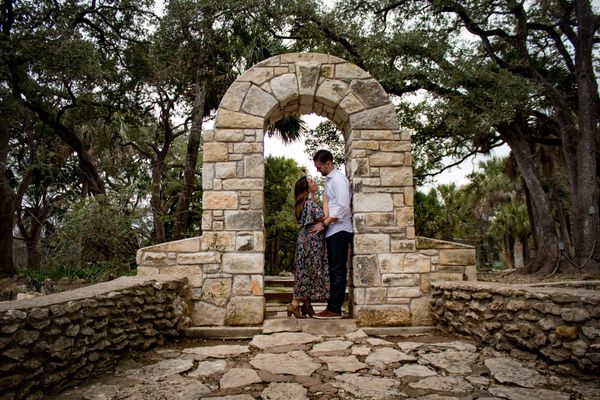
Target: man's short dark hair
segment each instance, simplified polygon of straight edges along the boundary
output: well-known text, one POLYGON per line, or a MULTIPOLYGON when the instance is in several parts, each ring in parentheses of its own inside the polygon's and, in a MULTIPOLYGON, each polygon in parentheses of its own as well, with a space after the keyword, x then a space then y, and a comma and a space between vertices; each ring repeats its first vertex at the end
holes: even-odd
POLYGON ((331 152, 327 150, 323 149, 317 151, 313 157, 313 161, 317 161, 321 163, 326 163, 324 162, 331 161, 333 164, 333 156, 331 152))

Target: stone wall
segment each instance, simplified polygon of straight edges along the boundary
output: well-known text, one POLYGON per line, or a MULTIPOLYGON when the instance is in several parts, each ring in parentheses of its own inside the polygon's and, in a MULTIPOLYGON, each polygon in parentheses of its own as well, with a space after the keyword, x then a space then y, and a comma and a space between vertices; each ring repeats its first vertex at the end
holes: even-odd
POLYGON ((484 282, 440 282, 432 283, 432 309, 434 318, 441 329, 450 332, 456 332, 476 337, 499 350, 510 351, 514 349, 520 349, 536 354, 552 363, 563 364, 573 364, 587 372, 600 372, 600 281, 585 281, 550 285, 508 285, 484 282))
POLYGON ((17 301, 0 303, 0 399, 21 399, 33 394, 33 398, 42 398, 45 393, 57 392, 80 381, 111 369, 127 350, 148 348, 155 344, 161 344, 166 338, 177 336, 178 332, 189 325, 189 290, 186 279, 171 277, 164 275, 149 279, 141 277, 124 277, 111 281, 66 292, 17 301))
POLYGON ((476 280, 475 255, 474 247, 457 243, 431 239, 417 236, 415 243, 416 247, 415 252, 402 252, 394 254, 380 254, 374 251, 369 254, 355 256, 352 285, 354 313, 361 326, 428 326, 433 325, 430 309, 430 282, 442 280, 476 280))

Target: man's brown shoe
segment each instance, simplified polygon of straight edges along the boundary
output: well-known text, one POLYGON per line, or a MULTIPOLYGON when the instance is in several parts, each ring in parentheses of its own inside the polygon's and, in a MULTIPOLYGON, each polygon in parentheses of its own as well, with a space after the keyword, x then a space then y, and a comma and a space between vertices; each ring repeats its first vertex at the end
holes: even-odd
POLYGON ((320 319, 341 319, 342 317, 341 313, 335 313, 331 311, 327 310, 325 310, 320 312, 313 315, 313 318, 320 319))

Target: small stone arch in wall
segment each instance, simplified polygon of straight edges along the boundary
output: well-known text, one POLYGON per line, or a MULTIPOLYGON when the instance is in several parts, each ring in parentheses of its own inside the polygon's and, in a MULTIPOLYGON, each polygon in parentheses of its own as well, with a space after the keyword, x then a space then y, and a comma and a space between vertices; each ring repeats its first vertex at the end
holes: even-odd
POLYGON ((440 258, 433 250, 417 251, 415 241, 410 133, 399 128, 394 107, 382 86, 364 70, 338 57, 314 53, 291 53, 275 56, 259 63, 240 76, 230 87, 220 103, 213 129, 203 131, 203 159, 202 176, 203 192, 202 237, 158 245, 138 251, 138 274, 174 273, 188 276, 194 301, 193 326, 261 324, 265 316, 264 289, 264 131, 270 124, 287 115, 317 114, 333 121, 345 136, 346 173, 352 185, 354 238, 350 271, 350 312, 360 325, 399 326, 432 324, 429 315, 429 277, 440 258))

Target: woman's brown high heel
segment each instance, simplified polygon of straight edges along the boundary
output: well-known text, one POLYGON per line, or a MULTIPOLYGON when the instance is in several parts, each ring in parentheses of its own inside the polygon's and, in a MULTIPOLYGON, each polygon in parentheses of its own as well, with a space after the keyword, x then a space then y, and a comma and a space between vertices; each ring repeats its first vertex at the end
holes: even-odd
POLYGON ((303 303, 301 307, 302 315, 305 316, 307 315, 312 318, 315 313, 311 303, 309 302, 311 301, 306 300, 305 303, 303 303))
POLYGON ((300 307, 296 307, 291 303, 289 303, 287 307, 287 317, 290 318, 292 314, 296 318, 303 318, 302 314, 300 310, 300 307))

